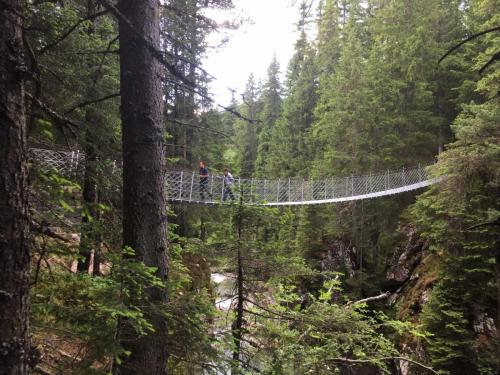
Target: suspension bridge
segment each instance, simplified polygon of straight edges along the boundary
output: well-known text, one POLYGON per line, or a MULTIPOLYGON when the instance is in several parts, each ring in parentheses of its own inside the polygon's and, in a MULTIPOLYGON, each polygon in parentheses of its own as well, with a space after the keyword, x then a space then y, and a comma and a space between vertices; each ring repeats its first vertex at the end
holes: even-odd
MULTIPOLYGON (((205 204, 216 204, 243 199, 245 203, 270 206, 290 206, 335 203, 369 199, 398 194, 424 188, 438 182, 437 178, 428 178, 425 165, 411 168, 404 168, 400 170, 359 176, 331 177, 315 180, 294 178, 268 179, 241 178, 235 177, 231 185, 227 185, 222 175, 209 175, 207 180, 202 183, 197 172, 189 171, 182 171, 166 170, 167 197, 169 201, 205 204)), ((79 151, 62 151, 34 148, 30 148, 30 157, 41 169, 53 168, 66 177, 72 179, 82 179, 85 172, 85 155, 79 151)), ((113 177, 121 175, 121 164, 116 161, 110 161, 102 168, 100 173, 113 177)))

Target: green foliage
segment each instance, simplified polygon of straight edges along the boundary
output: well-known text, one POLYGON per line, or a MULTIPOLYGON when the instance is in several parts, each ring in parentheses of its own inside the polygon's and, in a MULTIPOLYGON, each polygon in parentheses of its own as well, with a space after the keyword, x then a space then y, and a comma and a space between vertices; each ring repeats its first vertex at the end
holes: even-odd
POLYGON ((318 298, 311 297, 311 301, 306 308, 300 308, 300 302, 292 289, 282 286, 276 296, 276 303, 270 305, 264 310, 255 309, 259 315, 256 331, 265 346, 263 353, 258 354, 261 361, 266 364, 264 374, 288 374, 307 373, 324 374, 341 373, 349 367, 359 371, 369 368, 379 368, 385 373, 389 373, 390 358, 399 356, 391 338, 382 333, 405 334, 413 331, 411 325, 391 320, 383 314, 375 314, 367 309, 365 305, 350 304, 339 300, 342 290, 340 281, 336 278, 325 281, 318 298), (347 364, 346 360, 360 361, 356 364, 347 364))
MULTIPOLYGON (((497 222, 500 215, 499 183, 498 178, 500 171, 500 133, 499 129, 500 115, 498 97, 490 97, 491 90, 498 91, 498 81, 491 78, 498 74, 492 71, 484 76, 477 84, 477 92, 484 96, 483 102, 464 105, 461 113, 454 122, 453 129, 456 139, 440 157, 432 172, 443 180, 439 184, 421 196, 411 210, 412 215, 419 226, 422 236, 428 240, 432 250, 439 252, 443 258, 439 280, 433 290, 430 301, 424 310, 422 318, 426 326, 433 334, 428 346, 433 363, 444 374, 492 374, 498 371, 497 363, 498 341, 491 332, 478 332, 473 328, 481 317, 495 316, 498 302, 498 290, 499 232, 497 222)), ((470 14, 477 17, 477 12, 492 3, 485 1, 474 3, 470 14)), ((491 48, 487 48, 477 57, 478 65, 491 53, 491 48)), ((486 47, 494 42, 495 37, 487 37, 486 47)), ((484 24, 489 24, 496 16, 492 16, 484 24)))
MULTIPOLYGON (((33 289, 32 307, 34 318, 35 335, 58 337, 61 342, 49 349, 62 352, 75 347, 79 348, 79 361, 75 364, 72 358, 56 361, 56 371, 77 373, 104 373, 110 365, 109 359, 119 360, 119 356, 128 355, 120 347, 115 337, 117 325, 120 319, 126 319, 139 334, 145 334, 153 329, 143 313, 147 308, 146 289, 153 287, 164 287, 160 280, 154 275, 156 270, 132 259, 133 249, 124 249, 122 256, 112 256, 109 260, 113 264, 108 277, 93 277, 83 273, 72 273, 58 265, 38 270, 36 283, 33 289), (91 367, 97 361, 104 366, 91 367)), ((42 338, 42 343, 46 344, 42 338)))
MULTIPOLYGON (((112 360, 118 361, 126 355, 115 336, 119 320, 127 320, 139 334, 148 334, 153 329, 146 316, 153 309, 168 317, 169 369, 172 374, 194 374, 228 368, 227 352, 236 348, 231 327, 235 311, 216 313, 210 275, 213 270, 235 276, 241 266, 244 280, 243 344, 241 373, 254 373, 256 367, 266 374, 341 373, 374 369, 389 372, 392 357, 401 355, 397 345, 412 339, 423 342, 431 363, 442 374, 497 374, 498 335, 475 328, 480 317, 491 320, 498 310, 498 244, 500 152, 499 71, 494 64, 480 76, 476 73, 498 50, 498 33, 488 34, 461 47, 440 64, 436 62, 446 50, 468 35, 499 25, 498 0, 459 0, 320 1, 316 37, 310 38, 311 14, 307 2, 301 3, 297 43, 282 86, 278 62, 274 57, 263 85, 251 75, 241 103, 234 100, 231 106, 252 122, 211 108, 205 99, 173 81, 169 72, 164 83, 168 165, 192 169, 199 158, 208 161, 211 175, 228 165, 236 175, 261 178, 345 176, 428 162, 449 143, 430 173, 441 182, 423 193, 405 214, 405 221, 415 223, 430 252, 431 264, 414 270, 421 278, 395 308, 351 303, 356 299, 376 295, 387 288, 386 267, 400 238, 396 230, 401 211, 415 200, 413 194, 336 206, 275 209, 229 203, 218 208, 173 206, 169 231, 170 277, 166 286, 155 277, 155 270, 134 259, 133 249, 121 249, 121 202, 117 179, 109 178, 120 154, 119 99, 97 100, 120 91, 116 21, 109 14, 83 21, 87 15, 102 9, 93 1, 26 2, 25 33, 38 63, 32 67, 41 84, 27 83, 28 90, 47 107, 29 109, 30 140, 37 146, 81 148, 97 163, 88 165, 83 185, 52 170, 32 169, 33 245, 33 323, 36 340, 44 354, 43 369, 53 372, 87 374, 110 372, 112 360), (69 272, 80 257, 77 250, 84 242, 101 257, 102 276, 69 272), (337 264, 326 272, 322 260, 342 245, 355 253, 351 278, 337 273, 345 265, 337 264), (393 320, 390 316, 410 317, 408 306, 425 292, 431 294, 421 313, 411 314, 415 324, 393 320), (169 302, 163 306, 153 306, 148 297, 149 288, 168 288, 169 302), (96 199, 89 203, 80 195, 87 186, 96 187, 96 199), (421 321, 430 335, 423 334, 416 323, 421 321)), ((198 67, 206 50, 206 36, 220 26, 205 17, 206 7, 229 8, 231 1, 172 0, 162 11, 162 43, 168 59, 206 94, 209 79, 198 67)))

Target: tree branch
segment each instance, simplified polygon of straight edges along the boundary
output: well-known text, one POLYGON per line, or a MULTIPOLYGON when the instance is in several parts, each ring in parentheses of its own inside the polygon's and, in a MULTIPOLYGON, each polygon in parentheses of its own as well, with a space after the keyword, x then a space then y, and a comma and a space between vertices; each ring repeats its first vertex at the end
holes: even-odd
POLYGON ((91 15, 90 15, 84 18, 80 19, 61 35, 61 36, 51 43, 50 43, 44 47, 39 51, 39 55, 42 55, 50 49, 54 47, 63 41, 74 31, 84 22, 89 20, 93 20, 99 17, 108 13, 107 9, 102 11, 91 15))
POLYGON ((433 374, 440 375, 433 368, 425 365, 419 362, 405 357, 397 356, 393 356, 391 357, 384 357, 376 358, 372 360, 366 359, 367 360, 359 359, 337 358, 326 359, 327 361, 347 363, 350 364, 373 364, 373 362, 378 361, 399 360, 414 364, 428 371, 433 374))
POLYGON ((489 226, 500 226, 500 217, 490 221, 488 221, 473 225, 467 228, 466 229, 466 230, 470 230, 475 229, 480 227, 489 226))
POLYGON ((248 118, 237 111, 230 107, 227 107, 218 103, 213 99, 206 94, 186 86, 182 83, 168 78, 164 78, 165 80, 166 81, 192 91, 194 93, 204 99, 214 104, 218 107, 229 113, 233 114, 234 116, 252 124, 262 122, 259 120, 255 120, 248 118))
POLYGON ((480 67, 479 74, 482 74, 489 66, 495 62, 495 61, 500 59, 500 52, 496 52, 488 61, 489 62, 485 63, 481 68, 480 67))
POLYGON ((175 77, 191 88, 195 88, 196 87, 195 83, 190 81, 185 75, 178 71, 176 67, 165 59, 163 52, 158 49, 151 40, 140 33, 128 18, 123 15, 116 7, 107 0, 98 0, 103 6, 107 10, 120 21, 124 23, 135 35, 139 41, 143 43, 147 48, 153 57, 155 58, 166 67, 169 72, 175 77))
POLYGON ((351 306, 360 304, 373 301, 376 301, 388 298, 389 297, 391 293, 389 292, 385 292, 381 294, 380 295, 366 298, 356 301, 351 301, 346 304, 346 306, 351 306))
POLYGON ((215 102, 211 97, 196 90, 196 84, 186 77, 185 75, 178 71, 176 67, 165 59, 164 52, 158 49, 149 39, 142 35, 126 17, 112 4, 107 0, 98 0, 105 8, 119 20, 126 24, 136 36, 148 49, 154 58, 164 65, 173 77, 182 82, 166 79, 177 85, 183 86, 211 103, 215 104, 219 107, 241 119, 251 123, 256 123, 260 121, 254 120, 247 118, 237 111, 229 107, 224 106, 215 102))
POLYGON ((498 27, 491 28, 475 34, 465 39, 458 44, 449 49, 438 61, 438 65, 440 63, 448 56, 453 52, 459 48, 464 44, 478 37, 488 33, 496 31, 500 31, 500 26, 496 26, 498 27))
POLYGON ((88 100, 78 104, 72 107, 63 114, 65 116, 71 113, 77 109, 89 105, 101 102, 113 98, 120 96, 120 93, 113 93, 97 99, 92 100, 88 100))
POLYGON ((193 127, 194 128, 211 132, 221 135, 227 138, 230 138, 227 134, 221 131, 220 131, 203 126, 190 123, 183 122, 176 119, 168 118, 166 120, 173 123, 183 126, 193 127))
POLYGON ((172 6, 171 4, 167 4, 165 3, 160 6, 175 13, 178 17, 183 15, 189 17, 194 18, 198 21, 200 21, 204 22, 209 26, 215 29, 217 25, 213 20, 207 17, 197 13, 190 13, 177 7, 172 6))
POLYGON ((64 124, 76 138, 76 134, 74 128, 78 128, 78 125, 71 120, 62 115, 61 115, 40 100, 34 97, 26 91, 25 96, 31 100, 31 101, 51 118, 55 121, 56 125, 60 126, 64 124))

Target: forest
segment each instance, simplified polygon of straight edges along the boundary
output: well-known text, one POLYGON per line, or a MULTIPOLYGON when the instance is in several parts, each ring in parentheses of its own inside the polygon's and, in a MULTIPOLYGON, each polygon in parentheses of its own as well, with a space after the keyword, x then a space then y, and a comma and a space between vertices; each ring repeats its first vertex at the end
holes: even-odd
POLYGON ((294 53, 287 65, 282 67, 276 57, 269 62, 266 78, 249 75, 244 93, 234 90, 231 104, 221 104, 210 90, 215 78, 203 65, 211 46, 209 36, 237 30, 245 21, 230 15, 237 0, 0 0, 0 375, 112 374, 189 375, 205 374, 500 375, 500 29, 500 0, 283 0, 296 8, 294 53), (238 179, 317 181, 409 169, 423 165, 431 186, 382 197, 312 205, 303 204, 274 207, 247 202, 238 179), (173 200, 165 177, 171 171, 193 174, 189 198, 209 194, 202 176, 222 178, 225 167, 231 172, 222 197, 207 205, 173 200), (228 15, 224 20, 209 16, 215 12, 228 15))

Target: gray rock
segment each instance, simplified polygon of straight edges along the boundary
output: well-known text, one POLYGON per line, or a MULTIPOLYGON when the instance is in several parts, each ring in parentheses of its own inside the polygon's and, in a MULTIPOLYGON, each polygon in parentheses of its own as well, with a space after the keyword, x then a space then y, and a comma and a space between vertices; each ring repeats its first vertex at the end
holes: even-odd
POLYGON ((353 277, 357 268, 357 249, 348 240, 338 239, 328 240, 326 243, 328 250, 324 253, 320 262, 320 267, 322 271, 345 271, 347 277, 353 277))
POLYGON ((386 275, 386 279, 400 283, 404 283, 412 276, 412 272, 419 263, 422 257, 423 243, 416 232, 415 228, 411 225, 407 225, 401 228, 401 230, 404 234, 406 240, 397 247, 390 262, 390 267, 386 275))
POLYGON ((494 319, 486 313, 477 313, 474 318, 473 328, 475 333, 479 335, 480 334, 492 337, 496 336, 496 327, 494 319))

